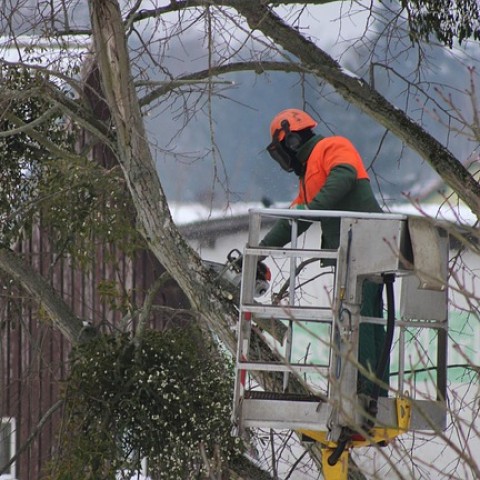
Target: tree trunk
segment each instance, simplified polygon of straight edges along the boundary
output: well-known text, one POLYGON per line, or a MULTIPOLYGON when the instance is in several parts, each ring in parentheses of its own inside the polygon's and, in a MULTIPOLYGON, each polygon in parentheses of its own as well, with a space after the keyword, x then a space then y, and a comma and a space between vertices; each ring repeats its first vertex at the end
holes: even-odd
POLYGON ((91 14, 95 52, 101 76, 103 91, 109 106, 116 130, 118 145, 117 156, 126 179, 137 214, 138 227, 146 239, 150 249, 186 294, 194 311, 201 312, 202 319, 215 332, 230 351, 234 352, 236 348, 236 340, 231 328, 236 320, 235 311, 233 307, 220 299, 210 281, 209 274, 203 266, 199 257, 184 240, 173 222, 158 176, 151 154, 138 100, 131 76, 127 45, 120 12, 117 2, 112 0, 93 0, 89 2, 91 14))

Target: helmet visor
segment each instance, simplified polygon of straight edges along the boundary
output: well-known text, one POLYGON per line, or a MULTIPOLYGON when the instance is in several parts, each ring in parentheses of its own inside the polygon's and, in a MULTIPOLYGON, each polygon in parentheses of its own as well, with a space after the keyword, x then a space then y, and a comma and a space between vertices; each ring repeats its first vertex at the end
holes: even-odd
POLYGON ((274 140, 267 146, 267 150, 271 157, 273 159, 280 165, 282 169, 288 172, 292 172, 294 170, 293 168, 292 161, 291 157, 278 140, 274 140))

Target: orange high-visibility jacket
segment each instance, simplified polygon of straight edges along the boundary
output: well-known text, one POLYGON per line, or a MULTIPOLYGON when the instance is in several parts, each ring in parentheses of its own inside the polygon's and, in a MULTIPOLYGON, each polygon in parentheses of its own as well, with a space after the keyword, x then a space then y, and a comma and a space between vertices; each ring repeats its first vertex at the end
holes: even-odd
POLYGON ((332 136, 318 141, 309 154, 307 159, 298 159, 301 161, 307 161, 306 171, 304 176, 299 185, 299 195, 293 200, 292 205, 309 204, 321 190, 325 183, 332 169, 341 165, 351 165, 356 171, 356 179, 370 179, 364 166, 360 155, 353 145, 347 138, 339 136, 332 136))
MULTIPOLYGON (((370 185, 369 178, 359 153, 349 140, 340 136, 326 137, 316 136, 307 142, 296 155, 299 161, 306 163, 306 170, 304 176, 300 178, 298 195, 292 202, 293 209, 300 206, 314 210, 328 210, 374 212, 381 212, 370 185)), ((290 241, 290 223, 284 219, 278 221, 261 241, 261 245, 274 246, 282 246, 290 241)), ((335 218, 324 218, 322 222, 322 248, 338 248, 340 220, 335 218)), ((311 225, 307 222, 300 222, 299 227, 299 235, 311 225)))

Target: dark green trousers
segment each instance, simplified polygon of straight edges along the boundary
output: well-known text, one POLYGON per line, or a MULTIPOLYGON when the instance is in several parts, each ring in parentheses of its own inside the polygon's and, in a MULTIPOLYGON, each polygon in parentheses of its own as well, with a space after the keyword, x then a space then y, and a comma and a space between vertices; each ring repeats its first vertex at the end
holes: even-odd
MULTIPOLYGON (((377 369, 377 364, 382 354, 386 338, 386 330, 383 325, 365 324, 361 324, 359 334, 359 363, 369 371, 375 373, 377 369)), ((366 280, 363 284, 362 289, 362 301, 360 313, 364 316, 379 318, 383 318, 383 302, 382 297, 383 285, 366 280)), ((373 389, 374 383, 359 372, 357 389, 359 393, 370 395, 373 389)), ((389 360, 381 381, 388 385, 389 382, 390 366, 389 360)), ((388 390, 381 387, 379 396, 388 396, 388 390)))

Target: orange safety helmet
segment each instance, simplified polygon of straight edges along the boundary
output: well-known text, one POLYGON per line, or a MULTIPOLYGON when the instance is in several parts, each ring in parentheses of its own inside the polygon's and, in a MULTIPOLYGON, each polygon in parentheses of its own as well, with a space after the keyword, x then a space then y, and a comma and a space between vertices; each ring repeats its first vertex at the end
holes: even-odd
POLYGON ((281 141, 285 138, 286 132, 282 124, 286 119, 288 123, 290 131, 294 132, 309 128, 314 128, 319 124, 310 115, 303 111, 298 109, 286 109, 277 114, 273 119, 270 125, 270 132, 272 140, 277 133, 277 140, 281 141))

